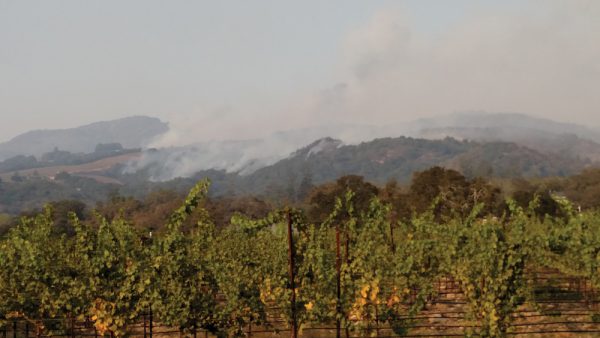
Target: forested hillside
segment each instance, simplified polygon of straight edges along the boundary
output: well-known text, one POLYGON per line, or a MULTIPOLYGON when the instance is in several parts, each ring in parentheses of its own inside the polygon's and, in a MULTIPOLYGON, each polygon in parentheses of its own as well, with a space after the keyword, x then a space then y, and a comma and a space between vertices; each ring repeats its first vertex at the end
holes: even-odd
POLYGON ((482 143, 467 141, 459 141, 449 138, 441 140, 429 140, 401 137, 379 139, 357 145, 340 146, 339 142, 331 139, 323 139, 297 151, 288 158, 267 167, 258 170, 252 174, 237 178, 237 187, 246 193, 283 196, 288 192, 302 190, 301 185, 308 182, 318 184, 334 180, 344 175, 355 174, 380 185, 390 180, 395 180, 402 183, 409 182, 414 173, 436 165, 458 170, 470 177, 527 178, 571 175, 580 172, 591 163, 585 160, 565 158, 559 155, 545 154, 511 143, 498 142, 482 143))

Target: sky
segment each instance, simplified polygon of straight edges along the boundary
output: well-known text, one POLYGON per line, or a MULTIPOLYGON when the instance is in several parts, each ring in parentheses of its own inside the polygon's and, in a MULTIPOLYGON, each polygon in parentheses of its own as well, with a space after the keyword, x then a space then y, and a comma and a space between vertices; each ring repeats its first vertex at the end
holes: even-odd
POLYGON ((162 1, 156 0, 92 1, 64 0, 42 1, 0 0, 0 143, 31 129, 67 128, 97 121, 136 115, 154 116, 170 122, 174 131, 163 140, 167 144, 180 144, 203 140, 253 138, 275 131, 318 125, 334 125, 342 123, 383 125, 460 111, 514 112, 600 127, 600 1, 593 0, 430 0, 366 1, 352 0, 162 1))

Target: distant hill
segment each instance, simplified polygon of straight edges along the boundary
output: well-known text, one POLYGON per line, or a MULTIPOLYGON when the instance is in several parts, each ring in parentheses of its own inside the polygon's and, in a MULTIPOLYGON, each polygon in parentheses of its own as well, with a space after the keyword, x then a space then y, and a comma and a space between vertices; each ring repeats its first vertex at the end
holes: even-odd
MULTIPOLYGON (((277 195, 285 195, 300 189, 301 182, 309 180, 311 184, 319 184, 337 179, 341 176, 352 174, 364 176, 368 181, 383 184, 391 178, 406 184, 415 172, 424 170, 434 166, 442 166, 458 170, 471 177, 480 176, 493 177, 540 177, 573 175, 590 165, 589 161, 564 157, 557 154, 546 154, 514 143, 462 141, 450 138, 439 140, 418 139, 407 137, 383 138, 355 145, 342 145, 341 141, 330 138, 324 138, 298 150, 289 157, 269 166, 257 170, 251 174, 246 176, 222 175, 228 184, 219 184, 239 193, 277 195)), ((196 177, 206 174, 218 179, 214 172, 200 172, 196 177)))
POLYGON ((344 124, 332 124, 279 131, 258 139, 213 141, 193 144, 181 147, 162 148, 155 152, 146 152, 136 166, 128 168, 128 172, 143 170, 148 171, 152 180, 165 181, 180 177, 188 177, 199 171, 220 170, 244 176, 285 159, 296 150, 316 140, 328 137, 341 140, 344 144, 353 145, 387 137, 396 138, 402 136, 424 139, 442 140, 448 136, 460 140, 472 140, 480 143, 495 142, 515 143, 540 153, 562 158, 596 162, 600 162, 600 132, 587 127, 568 123, 563 123, 516 113, 475 113, 457 113, 416 120, 400 124, 391 124, 383 126, 344 124))
POLYGON ((474 112, 463 112, 416 120, 397 128, 403 129, 405 135, 417 137, 422 137, 422 131, 450 128, 450 129, 457 128, 465 130, 494 130, 501 131, 504 136, 510 137, 512 131, 517 135, 521 135, 525 132, 532 132, 536 135, 540 134, 551 135, 557 135, 572 134, 584 139, 600 142, 600 132, 587 126, 570 123, 565 123, 518 113, 496 113, 474 112))
POLYGON ((27 155, 40 156, 57 148, 61 150, 77 153, 92 153, 98 144, 119 143, 126 148, 137 148, 145 146, 155 138, 168 130, 168 124, 163 122, 156 118, 136 116, 116 120, 94 123, 76 128, 52 130, 41 130, 31 131, 20 135, 5 143, 0 143, 0 161, 18 155, 27 155))
POLYGON ((483 128, 475 127, 448 127, 446 128, 434 128, 424 129, 419 133, 419 137, 430 139, 442 139, 448 137, 455 138, 461 140, 472 140, 480 142, 512 142, 546 154, 559 154, 564 157, 573 158, 588 159, 593 162, 600 162, 600 144, 590 139, 583 138, 573 133, 553 133, 536 129, 530 129, 514 127, 487 127, 483 128))

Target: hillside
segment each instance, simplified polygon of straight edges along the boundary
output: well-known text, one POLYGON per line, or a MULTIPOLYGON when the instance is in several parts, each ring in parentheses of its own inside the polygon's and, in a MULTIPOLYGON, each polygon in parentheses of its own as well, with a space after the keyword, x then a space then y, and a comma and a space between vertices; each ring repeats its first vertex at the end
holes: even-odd
POLYGON ((187 146, 145 150, 140 153, 131 152, 121 157, 109 156, 102 160, 83 161, 87 158, 85 153, 68 153, 62 146, 52 147, 59 140, 85 144, 96 152, 97 143, 123 141, 138 145, 165 130, 167 125, 155 119, 140 117, 100 123, 70 130, 30 132, 0 146, 1 150, 11 145, 33 148, 36 137, 40 143, 48 134, 48 152, 37 149, 38 159, 26 155, 5 161, 2 178, 5 196, 0 208, 12 212, 28 207, 41 205, 46 201, 60 197, 85 195, 84 200, 91 203, 102 200, 117 189, 123 195, 142 198, 152 191, 159 189, 186 191, 200 178, 207 177, 212 180, 211 194, 218 196, 245 195, 263 195, 272 199, 301 198, 311 186, 332 181, 344 175, 359 175, 374 183, 383 184, 392 179, 404 184, 411 180, 413 173, 437 166, 455 169, 470 177, 526 178, 575 175, 586 168, 598 166, 600 159, 600 145, 595 140, 595 132, 589 128, 514 114, 455 114, 433 120, 418 120, 402 126, 419 137, 387 137, 372 139, 367 134, 393 134, 394 125, 380 129, 366 127, 364 137, 369 141, 346 144, 344 138, 324 137, 302 147, 295 145, 311 135, 328 132, 339 136, 345 128, 362 131, 361 126, 341 126, 322 129, 278 132, 270 138, 233 141, 218 141, 192 144, 187 146), (51 180, 61 171, 70 173, 70 179, 51 180), (146 125, 148 130, 139 129, 146 125))
MULTIPOLYGON (((335 180, 341 176, 352 174, 363 176, 369 181, 381 184, 393 179, 403 183, 410 181, 414 172, 437 166, 455 169, 470 177, 478 176, 507 178, 520 177, 528 178, 537 177, 566 176, 578 173, 582 170, 594 164, 588 160, 575 158, 562 154, 546 153, 513 143, 505 142, 482 142, 459 140, 452 138, 433 140, 405 137, 377 139, 355 145, 345 145, 339 140, 331 138, 323 138, 295 151, 287 157, 270 165, 262 167, 248 174, 241 172, 228 172, 223 168, 200 170, 186 177, 163 181, 155 181, 152 185, 163 188, 175 187, 182 191, 197 179, 208 176, 213 182, 212 193, 218 195, 241 194, 280 196, 296 196, 302 185, 319 184, 335 180)), ((148 191, 148 181, 154 181, 158 173, 172 170, 172 162, 166 161, 161 164, 155 162, 149 167, 136 166, 137 172, 128 167, 124 175, 121 170, 113 170, 111 176, 118 180, 126 183, 123 189, 129 193, 137 195, 139 191, 148 191)), ((178 161, 186 161, 185 157, 178 161)))
POLYGON ((91 203, 107 198, 107 193, 118 190, 121 195, 142 198, 152 191, 164 189, 182 192, 187 190, 199 179, 206 177, 212 180, 211 195, 218 196, 248 195, 263 196, 278 200, 301 198, 311 186, 332 181, 342 176, 351 174, 363 176, 367 180, 381 185, 392 179, 407 184, 414 173, 437 165, 459 170, 470 178, 478 176, 508 178, 520 177, 529 178, 573 175, 591 166, 591 162, 552 154, 546 154, 514 143, 462 141, 450 138, 439 140, 431 140, 400 137, 378 139, 356 145, 343 145, 341 141, 330 138, 321 139, 296 151, 286 158, 246 175, 238 173, 212 169, 199 171, 187 177, 163 181, 153 180, 157 167, 151 167, 131 171, 132 166, 124 164, 140 157, 134 153, 82 165, 41 168, 20 172, 17 180, 13 179, 14 172, 4 175, 0 187, 4 192, 3 201, 0 201, 0 210, 13 213, 24 207, 39 206, 47 201, 62 197, 84 196, 80 198, 91 203), (54 180, 50 179, 62 170, 70 173, 54 180))
POLYGON ((165 181, 180 177, 188 177, 199 171, 212 170, 223 170, 229 173, 237 173, 243 176, 287 158, 294 151, 316 140, 328 137, 341 140, 346 144, 353 145, 381 138, 405 136, 422 139, 442 140, 448 136, 460 140, 473 140, 481 143, 492 142, 501 142, 514 143, 542 153, 596 162, 600 161, 600 132, 592 128, 514 113, 456 113, 411 121, 400 124, 391 124, 383 126, 347 124, 342 123, 305 127, 279 131, 257 138, 241 140, 230 139, 206 141, 175 147, 167 147, 154 152, 145 152, 142 159, 135 167, 129 168, 129 172, 148 171, 152 180, 165 181))
POLYGON ((12 180, 15 175, 22 178, 33 176, 38 176, 47 178, 53 180, 58 173, 66 173, 79 176, 92 178, 102 183, 106 183, 121 184, 116 180, 100 174, 108 170, 109 170, 116 165, 137 160, 140 156, 140 152, 131 152, 125 154, 108 157, 95 161, 87 163, 75 165, 66 165, 50 166, 3 173, 0 173, 0 179, 4 181, 12 180))
POLYGON ((459 170, 469 176, 522 177, 534 177, 563 176, 577 173, 588 165, 587 161, 565 158, 558 155, 546 154, 512 143, 500 142, 482 143, 470 141, 461 141, 450 138, 439 140, 429 140, 401 137, 378 139, 356 145, 341 145, 340 141, 332 139, 322 139, 296 152, 291 156, 272 165, 258 170, 252 174, 239 178, 240 186, 247 193, 266 193, 270 190, 295 190, 299 188, 301 180, 309 178, 313 184, 317 184, 333 180, 341 176, 351 174, 363 176, 370 181, 382 184, 391 179, 401 182, 408 182, 414 172, 438 165, 459 170))
POLYGON ((126 148, 138 148, 146 145, 155 138, 168 130, 168 125, 156 118, 136 116, 116 120, 94 123, 76 128, 53 130, 41 130, 31 131, 20 135, 7 142, 0 144, 0 161, 18 155, 27 155, 40 156, 57 148, 64 151, 88 153, 93 152, 97 144, 110 143, 119 143, 126 148))

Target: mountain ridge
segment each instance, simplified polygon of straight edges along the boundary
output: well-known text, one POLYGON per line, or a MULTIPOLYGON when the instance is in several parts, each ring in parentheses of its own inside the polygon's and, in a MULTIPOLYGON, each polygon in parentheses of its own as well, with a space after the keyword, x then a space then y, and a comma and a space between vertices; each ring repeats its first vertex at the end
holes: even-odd
MULTIPOLYGON (((600 134, 587 127, 516 113, 488 113, 468 112, 443 115, 432 118, 422 118, 400 125, 374 126, 370 125, 338 124, 301 128, 275 132, 268 137, 243 140, 209 141, 180 146, 159 148, 154 151, 145 151, 139 161, 127 168, 127 172, 145 170, 152 173, 152 181, 166 181, 179 177, 189 177, 200 171, 212 169, 247 175, 292 156, 315 141, 327 138, 339 140, 339 145, 356 145, 376 139, 404 136, 434 140, 450 137, 460 140, 470 140, 482 143, 491 142, 512 142, 545 154, 558 155, 576 160, 588 160, 600 163, 600 134)), ((168 125, 155 118, 138 116, 111 121, 99 122, 76 128, 53 130, 41 130, 24 133, 0 145, 0 160, 7 157, 7 153, 40 155, 54 147, 64 150, 87 152, 98 142, 109 142, 122 141, 125 148, 140 148, 169 129, 168 125), (61 145, 53 135, 58 134, 71 134, 61 145), (122 134, 133 135, 135 140, 123 139, 122 134), (111 125, 126 125, 115 131, 111 125), (24 143, 28 149, 23 150, 19 143, 24 143), (100 133, 104 138, 89 136, 100 133)))
MULTIPOLYGON (((307 180, 316 185, 332 181, 344 175, 359 175, 371 182, 382 185, 391 179, 403 183, 409 182, 415 172, 425 170, 434 166, 440 166, 460 171, 469 177, 525 178, 573 175, 590 166, 590 161, 567 158, 552 154, 545 154, 514 143, 504 142, 487 142, 463 141, 450 138, 439 140, 420 139, 402 136, 395 138, 381 138, 355 145, 339 145, 338 141, 330 138, 318 140, 296 152, 289 157, 262 168, 247 176, 240 176, 233 173, 202 171, 193 176, 194 180, 207 175, 216 181, 216 187, 235 187, 235 193, 268 196, 287 196, 292 191, 302 190, 301 185, 307 180), (325 151, 309 153, 314 146, 325 142, 329 144, 325 151)), ((222 194, 227 192, 217 188, 215 194, 222 194)))
POLYGON ((102 143, 119 143, 128 148, 139 148, 145 146, 154 139, 168 130, 168 124, 156 118, 144 116, 132 116, 114 120, 96 122, 78 127, 61 129, 43 129, 29 131, 16 136, 10 140, 0 144, 0 160, 19 155, 26 155, 39 156, 56 148, 67 151, 88 153, 93 151, 96 145, 102 143))

